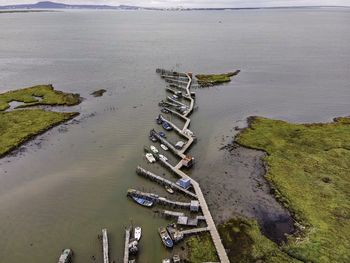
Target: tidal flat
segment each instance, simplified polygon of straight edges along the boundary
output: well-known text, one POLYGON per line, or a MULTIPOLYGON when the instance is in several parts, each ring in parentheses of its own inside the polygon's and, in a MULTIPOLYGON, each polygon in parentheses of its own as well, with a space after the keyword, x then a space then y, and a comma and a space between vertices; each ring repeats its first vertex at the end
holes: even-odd
POLYGON ((280 248, 291 257, 306 262, 348 262, 350 258, 350 200, 350 179, 349 175, 350 169, 350 117, 335 118, 334 122, 324 123, 296 124, 259 117, 250 117, 248 127, 236 137, 236 142, 243 146, 263 151, 268 154, 262 159, 266 162, 267 172, 265 176, 272 188, 274 196, 291 212, 295 221, 296 232, 288 237, 288 241, 280 248))

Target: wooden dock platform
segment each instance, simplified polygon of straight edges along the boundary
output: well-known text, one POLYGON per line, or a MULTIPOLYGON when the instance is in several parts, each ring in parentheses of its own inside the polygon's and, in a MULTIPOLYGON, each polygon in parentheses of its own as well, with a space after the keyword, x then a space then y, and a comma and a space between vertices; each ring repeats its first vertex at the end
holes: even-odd
POLYGON ((105 263, 109 263, 109 246, 108 242, 107 229, 102 229, 102 237, 103 253, 103 262, 105 263))
POLYGON ((211 230, 207 227, 203 227, 205 228, 196 228, 180 231, 184 236, 188 235, 192 235, 204 232, 210 231, 211 230))
POLYGON ((124 254, 124 261, 122 262, 126 263, 129 263, 129 249, 130 233, 131 228, 130 230, 130 228, 126 228, 125 231, 125 237, 124 254))
POLYGON ((140 197, 153 202, 160 205, 169 206, 175 208, 190 209, 191 205, 191 203, 189 202, 182 202, 170 200, 166 198, 153 193, 149 193, 143 192, 133 189, 129 189, 127 192, 128 197, 129 196, 133 196, 140 197))
POLYGON ((162 185, 166 185, 177 191, 184 193, 184 194, 196 199, 197 198, 195 194, 185 189, 170 181, 147 170, 139 166, 137 168, 137 174, 138 174, 158 183, 162 185))
MULTIPOLYGON (((207 226, 208 231, 210 231, 211 236, 221 263, 230 263, 225 249, 223 245, 215 224, 201 189, 199 185, 195 180, 191 179, 192 185, 198 198, 203 214, 206 220, 207 226)), ((188 79, 188 83, 186 87, 186 92, 190 101, 189 110, 184 113, 182 117, 186 117, 193 112, 194 104, 194 100, 191 96, 190 88, 192 83, 192 80, 190 75, 186 73, 188 79)), ((191 178, 179 169, 183 168, 181 160, 176 166, 172 168, 172 171, 176 173, 179 176, 183 178, 191 178)), ((172 75, 176 76, 179 74, 172 74, 167 71, 158 70, 157 73, 161 72, 162 75, 172 75)), ((175 152, 180 156, 184 156, 185 151, 191 146, 189 145, 180 152, 178 151, 175 152)), ((189 127, 187 125, 186 129, 189 127)), ((182 129, 185 130, 185 127, 182 129)))

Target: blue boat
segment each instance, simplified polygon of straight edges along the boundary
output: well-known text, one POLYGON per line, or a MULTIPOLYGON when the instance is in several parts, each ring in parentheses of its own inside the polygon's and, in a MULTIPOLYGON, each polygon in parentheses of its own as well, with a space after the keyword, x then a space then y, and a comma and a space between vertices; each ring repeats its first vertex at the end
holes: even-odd
POLYGON ((162 124, 163 121, 162 120, 161 115, 159 115, 156 120, 157 124, 160 124, 158 125, 162 124))
POLYGON ((161 226, 158 230, 163 243, 166 247, 171 248, 172 248, 174 244, 173 241, 170 236, 166 229, 167 228, 162 227, 161 226))
POLYGON ((173 129, 171 125, 165 121, 163 121, 162 126, 165 130, 169 131, 173 129))
POLYGON ((161 137, 166 138, 166 134, 164 132, 160 132, 158 133, 161 137))
POLYGON ((141 205, 146 207, 150 207, 153 206, 153 202, 140 197, 132 196, 132 199, 137 203, 141 205))

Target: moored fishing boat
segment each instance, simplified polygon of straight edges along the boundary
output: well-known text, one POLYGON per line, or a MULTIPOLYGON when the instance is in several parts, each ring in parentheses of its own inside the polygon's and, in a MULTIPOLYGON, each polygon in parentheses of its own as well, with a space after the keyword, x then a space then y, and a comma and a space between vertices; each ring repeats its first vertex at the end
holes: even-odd
POLYGON ((140 197, 132 196, 132 199, 137 203, 141 205, 146 207, 150 207, 153 206, 153 202, 140 197))
POLYGON ((159 132, 159 134, 161 137, 166 138, 166 134, 163 132, 159 132))
POLYGON ((152 152, 157 154, 159 152, 157 148, 155 146, 151 145, 150 148, 150 149, 152 152))
POLYGON ((168 158, 165 156, 161 154, 159 154, 159 158, 164 161, 168 161, 168 158))
POLYGON ((165 188, 168 193, 173 194, 174 192, 174 191, 170 186, 166 185, 165 188))
POLYGON ((134 228, 134 237, 138 242, 140 239, 142 234, 142 230, 141 227, 138 226, 134 228))
POLYGON ((58 263, 70 263, 72 261, 72 257, 73 253, 71 249, 64 249, 62 252, 58 261, 58 263))
POLYGON ((166 247, 171 248, 172 248, 174 244, 173 241, 170 236, 166 229, 167 228, 162 227, 161 226, 158 230, 163 243, 166 247))
POLYGON ((169 131, 173 129, 172 127, 168 122, 164 121, 163 120, 162 126, 165 130, 169 131))
POLYGON ((160 144, 160 146, 164 151, 168 151, 168 147, 163 144, 160 144))
POLYGON ((145 155, 145 156, 150 163, 152 163, 156 162, 156 160, 152 154, 153 153, 148 153, 146 154, 145 155))

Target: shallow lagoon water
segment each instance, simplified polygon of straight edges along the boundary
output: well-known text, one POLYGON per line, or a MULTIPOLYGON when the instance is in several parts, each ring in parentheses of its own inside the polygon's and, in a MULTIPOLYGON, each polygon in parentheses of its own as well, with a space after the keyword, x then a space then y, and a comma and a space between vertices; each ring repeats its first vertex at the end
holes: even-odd
MULTIPOLYGON (((139 262, 157 262, 168 253, 162 246, 157 233, 157 227, 167 222, 149 210, 139 207, 126 198, 125 193, 130 186, 167 195, 163 189, 137 176, 134 171, 138 164, 143 164, 143 146, 148 143, 148 131, 155 126, 155 118, 159 111, 157 104, 165 96, 164 83, 154 71, 158 67, 202 73, 230 71, 241 68, 241 73, 228 85, 197 90, 198 110, 193 114, 191 128, 200 139, 190 152, 197 160, 197 165, 191 173, 197 179, 214 178, 207 173, 216 172, 215 166, 224 164, 225 153, 218 148, 232 140, 234 126, 243 125, 246 116, 257 115, 297 122, 329 121, 336 116, 349 115, 350 84, 350 12, 346 9, 307 9, 303 10, 269 10, 206 12, 143 12, 77 11, 46 13, 0 14, 0 91, 51 82, 57 89, 79 93, 86 98, 77 108, 81 113, 78 123, 70 123, 63 132, 57 127, 25 146, 24 152, 0 160, 0 261, 8 263, 27 262, 55 262, 62 248, 71 247, 76 253, 75 262, 93 262, 91 255, 101 262, 101 249, 97 236, 103 227, 108 227, 111 240, 111 258, 119 262, 122 255, 124 227, 131 222, 142 225, 144 232, 139 262), (102 88, 107 90, 103 97, 95 98, 89 95, 93 91, 102 88)), ((259 204, 259 198, 251 198, 237 210, 247 214, 255 203, 259 204)), ((232 198, 242 199, 251 190, 238 187, 233 192, 232 198)), ((239 180, 234 173, 229 180, 239 180)), ((161 173, 162 169, 153 167, 154 171, 161 173)))

